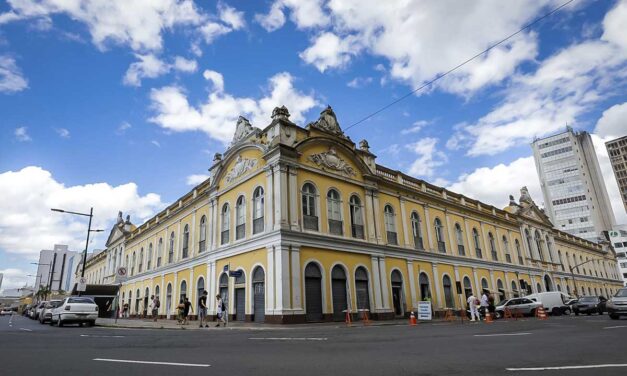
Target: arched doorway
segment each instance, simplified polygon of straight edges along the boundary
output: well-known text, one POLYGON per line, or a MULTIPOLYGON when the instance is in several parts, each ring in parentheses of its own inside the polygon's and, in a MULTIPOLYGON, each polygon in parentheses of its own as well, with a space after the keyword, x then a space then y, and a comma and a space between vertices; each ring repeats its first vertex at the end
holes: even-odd
POLYGON ((322 298, 322 277, 320 269, 316 264, 312 262, 307 265, 305 269, 305 288, 306 310, 306 321, 320 321, 323 319, 322 298))
POLYGON ((265 273, 262 267, 258 266, 254 271, 252 276, 253 298, 253 306, 254 322, 265 322, 265 273))
POLYGON ((242 272, 239 276, 235 278, 235 320, 240 321, 245 321, 246 317, 245 316, 246 298, 245 281, 245 276, 242 270, 242 272))
POLYGON ((548 275, 545 275, 544 278, 545 287, 545 291, 553 291, 553 285, 551 279, 548 275))
POLYGON ((222 301, 227 308, 228 310, 228 302, 229 298, 228 293, 228 276, 226 273, 222 273, 220 277, 219 282, 219 293, 221 297, 222 301))
POLYGON ((537 283, 536 288, 537 288, 537 292, 542 292, 542 287, 540 283, 537 283))
POLYGON ((512 291, 514 299, 520 297, 520 293, 517 286, 516 281, 512 281, 511 284, 512 291))
POLYGON ((179 301, 178 303, 184 302, 184 301, 187 296, 187 285, 186 281, 183 280, 181 283, 180 288, 179 297, 179 301))
POLYGON ((467 299, 473 294, 471 282, 469 277, 465 276, 463 279, 463 283, 464 291, 466 299, 467 299))
POLYGON ((452 283, 450 278, 448 275, 444 275, 442 280, 443 284, 443 288, 446 308, 455 308, 452 290, 452 283))
POLYGON ((497 279, 497 288, 499 296, 499 302, 505 300, 506 296, 503 282, 499 279, 497 279))
POLYGON ((422 272, 421 272, 419 276, 419 282, 420 296, 422 301, 426 301, 431 300, 431 296, 430 289, 429 279, 426 273, 422 272))
MULTIPOLYGON (((157 297, 160 301, 162 300, 160 294, 160 288, 158 284, 156 287, 155 285, 154 293, 156 299, 157 297)), ((158 308, 157 311, 157 316, 160 312, 160 308, 158 308)))
POLYGON ((147 317, 148 313, 149 301, 149 289, 150 288, 146 287, 143 302, 143 317, 147 317))
POLYGON ((136 315, 140 315, 141 310, 140 312, 141 293, 139 289, 136 290, 135 305, 135 311, 136 315))
POLYGON ((203 292, 205 291, 205 284, 204 277, 201 276, 198 280, 197 283, 197 294, 196 303, 197 307, 196 310, 196 314, 199 315, 200 309, 199 303, 199 299, 203 296, 203 292))
POLYGON ((403 281, 401 273, 397 270, 394 270, 391 275, 392 298, 393 302, 394 312, 396 316, 400 316, 404 315, 403 296, 403 281))
MULTIPOLYGON (((360 312, 370 312, 369 289, 368 275, 365 267, 358 267, 355 272, 355 283, 356 295, 357 309, 362 311, 360 312)), ((357 316, 361 317, 361 314, 357 316)))
POLYGON ((169 320, 171 312, 172 308, 172 285, 170 284, 168 284, 166 290, 166 316, 169 320))
POLYGON ((332 276, 332 291, 333 313, 333 317, 335 321, 341 321, 345 319, 345 312, 348 308, 347 303, 346 280, 347 282, 346 274, 344 270, 340 265, 336 265, 332 270, 331 274, 332 276))
POLYGON ((489 292, 489 289, 487 280, 484 278, 482 278, 481 281, 481 285, 482 291, 479 293, 483 294, 489 292))

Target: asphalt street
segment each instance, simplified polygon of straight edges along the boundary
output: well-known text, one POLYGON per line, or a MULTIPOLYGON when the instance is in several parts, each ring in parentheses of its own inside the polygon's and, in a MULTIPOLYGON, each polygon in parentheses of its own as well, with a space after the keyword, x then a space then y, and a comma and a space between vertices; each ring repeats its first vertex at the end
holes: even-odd
POLYGON ((556 375, 625 375, 627 371, 627 356, 624 345, 627 334, 627 320, 610 320, 607 315, 599 316, 560 317, 547 320, 499 321, 492 324, 478 323, 454 323, 420 324, 415 327, 400 325, 346 327, 342 325, 284 326, 262 330, 219 328, 200 330, 128 329, 72 326, 60 328, 41 325, 36 321, 18 316, 0 318, 0 369, 2 375, 170 375, 175 374, 198 375, 480 375, 529 374, 556 375))

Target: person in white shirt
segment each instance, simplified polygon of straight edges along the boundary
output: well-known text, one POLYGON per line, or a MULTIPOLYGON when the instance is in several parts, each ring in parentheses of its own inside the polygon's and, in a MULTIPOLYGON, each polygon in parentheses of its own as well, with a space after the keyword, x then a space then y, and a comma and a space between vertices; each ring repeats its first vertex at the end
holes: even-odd
POLYGON ((471 321, 482 321, 479 314, 478 307, 479 300, 471 293, 467 300, 468 305, 470 310, 470 313, 471 321), (476 320, 475 319, 476 316, 476 320))
POLYGON ((484 292, 481 298, 480 304, 481 308, 483 311, 484 315, 487 314, 487 313, 489 309, 489 292, 485 291, 484 292))

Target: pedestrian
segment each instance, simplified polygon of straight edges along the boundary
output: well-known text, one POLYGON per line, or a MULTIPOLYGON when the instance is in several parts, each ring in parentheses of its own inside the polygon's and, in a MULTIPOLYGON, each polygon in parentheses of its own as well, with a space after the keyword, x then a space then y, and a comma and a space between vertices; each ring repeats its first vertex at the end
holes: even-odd
POLYGON ((128 318, 129 316, 129 305, 126 301, 123 305, 123 316, 124 318, 128 318))
POLYGON ((181 298, 179 303, 177 307, 177 320, 178 324, 182 324, 183 320, 183 314, 185 306, 184 304, 184 300, 181 298))
POLYGON ((160 307, 160 303, 159 298, 153 295, 154 296, 151 296, 152 303, 151 304, 151 311, 152 317, 154 322, 157 322, 158 315, 158 311, 160 307))
POLYGON ((198 311, 200 323, 199 322, 199 327, 203 328, 203 322, 205 323, 205 327, 208 327, 208 324, 206 323, 207 305, 206 307, 207 300, 207 296, 208 294, 206 290, 203 290, 203 292, 201 296, 198 301, 198 306, 199 311, 198 311))
POLYGON ((216 301, 217 318, 218 324, 217 322, 216 327, 220 327, 220 320, 226 327, 227 323, 225 319, 226 311, 226 307, 222 299, 220 294, 219 293, 216 297, 217 303, 216 301))
POLYGON ((103 317, 111 317, 112 315, 112 311, 111 300, 107 300, 105 307, 105 316, 103 317))
POLYGON ((471 293, 467 300, 468 305, 470 310, 470 314, 471 320, 469 321, 481 321, 481 320, 478 309, 478 305, 480 304, 479 300, 475 297, 473 293, 471 293), (476 318, 478 320, 475 320, 475 316, 476 318))
POLYGON ((193 314, 193 310, 192 305, 188 298, 187 297, 184 299, 183 320, 183 325, 187 325, 188 323, 188 318, 190 311, 190 309, 193 314))
POLYGON ((488 299, 489 292, 486 290, 484 290, 483 294, 480 301, 481 310, 484 315, 488 315, 487 314, 489 311, 489 297, 488 299))

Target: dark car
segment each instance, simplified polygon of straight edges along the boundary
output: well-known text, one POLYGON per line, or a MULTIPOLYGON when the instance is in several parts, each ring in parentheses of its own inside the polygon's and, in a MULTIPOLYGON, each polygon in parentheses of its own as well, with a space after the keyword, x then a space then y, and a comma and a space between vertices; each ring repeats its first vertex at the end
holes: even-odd
POLYGON ((578 301, 578 299, 569 299, 569 300, 565 302, 565 304, 566 308, 564 309, 563 314, 568 315, 570 315, 573 311, 574 313, 573 307, 578 301))
POLYGON ((614 319, 618 319, 622 315, 627 315, 627 288, 623 288, 618 290, 618 292, 608 301, 606 305, 608 314, 609 314, 610 318, 614 319))
POLYGON ((591 315, 593 313, 597 313, 601 316, 606 310, 606 305, 607 299, 602 296, 584 296, 579 298, 578 302, 572 306, 575 315, 579 315, 580 313, 585 314, 591 315))

